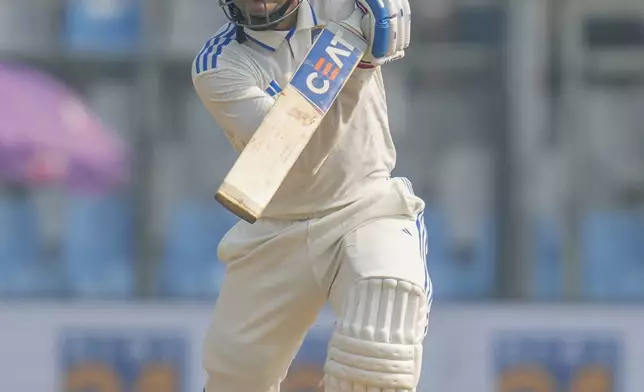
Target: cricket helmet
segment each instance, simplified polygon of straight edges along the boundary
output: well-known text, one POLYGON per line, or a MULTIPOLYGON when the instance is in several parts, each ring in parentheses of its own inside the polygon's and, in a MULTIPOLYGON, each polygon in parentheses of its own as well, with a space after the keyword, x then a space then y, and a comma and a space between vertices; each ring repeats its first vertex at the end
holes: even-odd
POLYGON ((264 0, 264 15, 251 14, 247 7, 243 6, 245 2, 254 0, 218 0, 220 6, 229 20, 237 26, 259 31, 272 29, 296 11, 303 0, 286 0, 284 4, 280 5, 272 11, 268 11, 268 1, 264 0))

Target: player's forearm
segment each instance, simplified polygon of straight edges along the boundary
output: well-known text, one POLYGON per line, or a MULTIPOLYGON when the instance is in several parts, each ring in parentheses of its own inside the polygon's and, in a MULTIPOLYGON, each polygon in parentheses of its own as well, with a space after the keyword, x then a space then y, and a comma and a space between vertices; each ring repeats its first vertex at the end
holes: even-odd
POLYGON ((219 75, 214 74, 204 76, 195 82, 196 90, 204 105, 214 119, 224 131, 236 150, 241 151, 248 142, 276 101, 263 91, 256 87, 239 88, 232 83, 227 86, 227 81, 219 75), (231 91, 225 94, 221 91, 231 91))

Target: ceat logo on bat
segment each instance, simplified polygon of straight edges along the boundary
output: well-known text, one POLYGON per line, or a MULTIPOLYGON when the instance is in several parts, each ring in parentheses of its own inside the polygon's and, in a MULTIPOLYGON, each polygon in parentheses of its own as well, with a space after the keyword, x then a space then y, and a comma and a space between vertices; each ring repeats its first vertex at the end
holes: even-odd
POLYGON ((295 88, 322 112, 327 112, 361 58, 362 53, 344 38, 341 30, 335 33, 325 29, 319 35, 317 39, 306 58, 291 80, 291 85, 295 88))

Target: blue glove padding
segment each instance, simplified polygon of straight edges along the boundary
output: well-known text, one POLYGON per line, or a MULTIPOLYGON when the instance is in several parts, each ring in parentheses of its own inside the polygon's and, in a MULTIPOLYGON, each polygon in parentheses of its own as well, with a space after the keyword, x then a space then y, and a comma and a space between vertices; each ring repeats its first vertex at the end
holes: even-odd
POLYGON ((379 65, 400 58, 404 57, 404 51, 409 46, 410 38, 411 19, 409 1, 407 0, 356 0, 356 5, 364 14, 361 25, 364 34, 370 44, 370 52, 367 61, 379 65))

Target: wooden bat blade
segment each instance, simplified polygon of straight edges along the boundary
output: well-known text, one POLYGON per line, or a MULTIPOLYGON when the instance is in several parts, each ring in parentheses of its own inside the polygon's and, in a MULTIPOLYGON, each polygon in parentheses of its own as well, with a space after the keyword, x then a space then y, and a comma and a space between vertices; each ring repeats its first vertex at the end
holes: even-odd
POLYGON ((308 143, 361 59, 367 47, 367 42, 353 31, 331 21, 319 34, 309 52, 289 83, 278 97, 274 105, 263 120, 260 126, 242 152, 220 187, 215 197, 226 208, 241 218, 251 223, 260 218, 264 210, 271 200, 308 143))
POLYGON ((285 89, 276 103, 241 154, 221 185, 215 197, 226 208, 241 218, 251 223, 258 219, 281 184, 288 171, 297 159, 316 130, 323 115, 314 109, 301 94, 289 85, 285 89))

